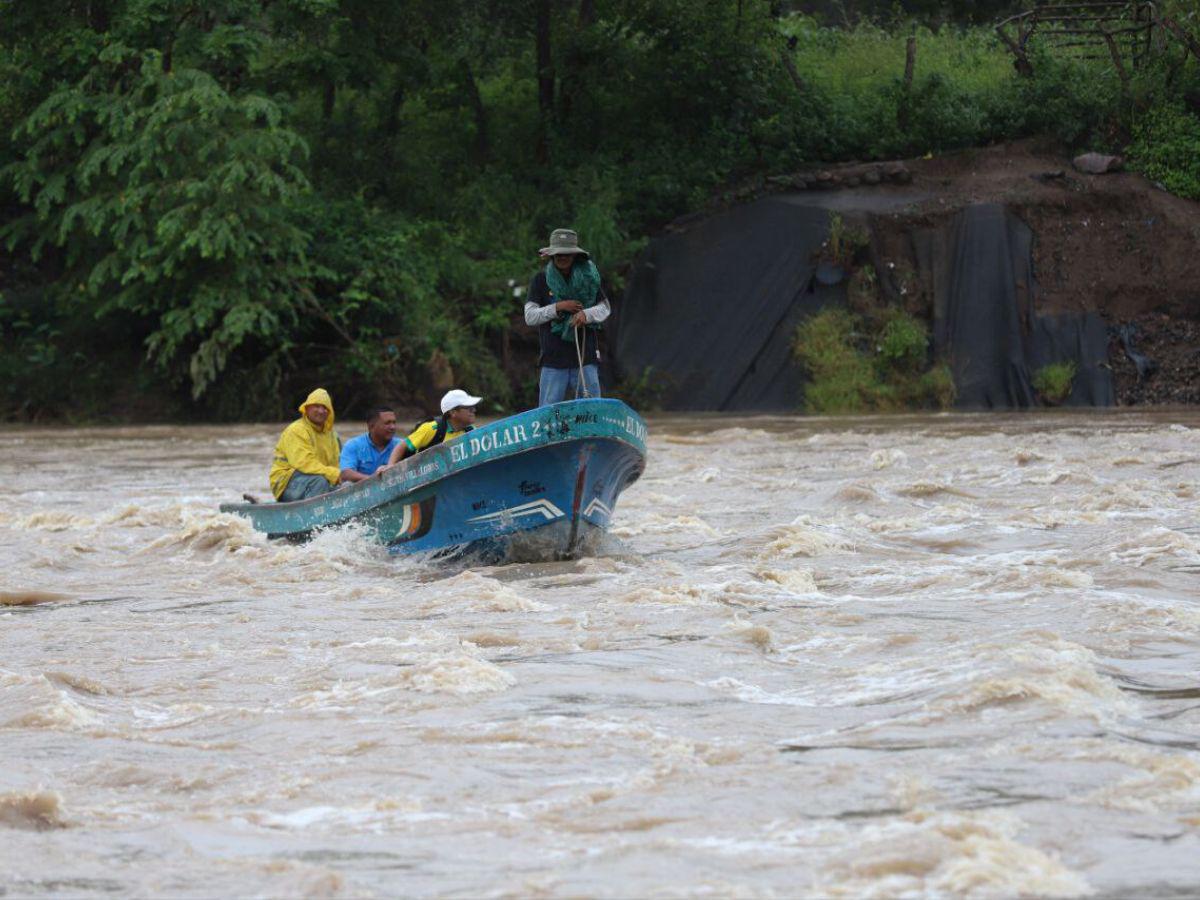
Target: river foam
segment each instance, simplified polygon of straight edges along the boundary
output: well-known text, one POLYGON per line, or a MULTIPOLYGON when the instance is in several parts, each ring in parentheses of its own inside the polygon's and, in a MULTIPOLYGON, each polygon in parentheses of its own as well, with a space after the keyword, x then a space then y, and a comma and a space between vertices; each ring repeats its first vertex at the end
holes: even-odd
POLYGON ((647 472, 621 495, 611 533, 574 561, 545 561, 534 539, 511 561, 391 556, 359 525, 324 530, 304 545, 272 542, 217 505, 263 489, 276 425, 73 431, 70 445, 27 440, 23 428, 0 431, 0 484, 11 486, 0 516, 0 736, 6 752, 0 787, 0 894, 61 896, 485 896, 840 897, 1185 896, 1200 880, 1200 526, 1198 416, 1184 412, 1075 412, 1008 416, 651 418, 647 472), (92 459, 86 478, 62 476, 92 459))

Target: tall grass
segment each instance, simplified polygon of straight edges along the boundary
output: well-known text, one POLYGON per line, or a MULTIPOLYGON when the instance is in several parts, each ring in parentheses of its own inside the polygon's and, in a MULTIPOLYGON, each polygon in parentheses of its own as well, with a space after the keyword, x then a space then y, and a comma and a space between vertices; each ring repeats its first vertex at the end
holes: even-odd
POLYGON ((873 158, 936 153, 1047 132, 1073 144, 1093 138, 1118 111, 1119 83, 1110 65, 1047 55, 1035 47, 1035 78, 1020 78, 1013 68, 1012 58, 990 27, 943 27, 936 32, 924 27, 886 29, 868 22, 851 29, 824 28, 808 17, 796 15, 783 20, 780 27, 785 38, 794 38, 793 62, 805 85, 822 99, 814 123, 820 135, 813 148, 818 159, 873 158), (912 36, 917 44, 912 85, 904 85, 907 40, 912 36))

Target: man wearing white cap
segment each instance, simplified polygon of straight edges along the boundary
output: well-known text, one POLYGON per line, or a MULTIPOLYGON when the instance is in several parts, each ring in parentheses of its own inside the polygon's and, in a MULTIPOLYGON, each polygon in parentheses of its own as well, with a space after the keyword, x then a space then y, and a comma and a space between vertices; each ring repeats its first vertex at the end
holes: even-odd
POLYGON ((442 397, 440 405, 442 416, 421 423, 407 438, 397 444, 384 468, 394 465, 408 456, 442 443, 457 439, 473 429, 476 415, 476 405, 482 400, 460 389, 453 389, 442 397))

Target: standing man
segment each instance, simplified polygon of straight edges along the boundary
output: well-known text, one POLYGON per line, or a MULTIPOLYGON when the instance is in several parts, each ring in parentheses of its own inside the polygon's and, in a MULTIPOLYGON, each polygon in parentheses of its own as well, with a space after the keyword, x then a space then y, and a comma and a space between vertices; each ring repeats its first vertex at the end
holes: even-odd
POLYGON ((339 462, 340 440, 333 428, 335 417, 331 397, 326 390, 319 388, 312 391, 299 408, 301 417, 285 428, 276 446, 269 479, 273 494, 278 501, 287 502, 314 497, 334 489, 341 481, 339 462))
POLYGON ((367 431, 349 440, 343 445, 340 458, 341 477, 344 482, 356 482, 366 480, 384 466, 398 443, 396 436, 397 421, 395 411, 385 406, 371 409, 367 417, 367 431))
POLYGON ((550 236, 549 246, 540 249, 539 254, 550 261, 533 277, 525 306, 525 323, 539 328, 540 351, 539 406, 544 406, 581 396, 601 397, 598 364, 597 332, 612 310, 602 288, 600 273, 587 252, 579 247, 577 233, 569 229, 555 229, 550 236))
POLYGON ((460 389, 453 389, 443 396, 440 403, 441 416, 422 423, 403 441, 398 441, 384 469, 396 464, 408 456, 442 443, 458 439, 474 428, 476 405, 482 400, 460 389))

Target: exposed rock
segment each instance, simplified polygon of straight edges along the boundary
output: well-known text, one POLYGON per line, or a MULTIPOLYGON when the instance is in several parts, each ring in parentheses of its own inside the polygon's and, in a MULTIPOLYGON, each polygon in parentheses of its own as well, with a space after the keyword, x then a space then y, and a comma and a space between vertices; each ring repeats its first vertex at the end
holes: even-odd
POLYGON ((1072 164, 1076 170, 1090 174, 1104 174, 1119 171, 1123 165, 1123 159, 1119 156, 1094 153, 1087 153, 1074 157, 1072 164))
POLYGON ((882 168, 882 174, 888 181, 899 184, 908 184, 912 182, 913 178, 912 173, 904 163, 897 161, 893 161, 885 164, 882 168))
POLYGON ((848 163, 832 169, 799 171, 788 175, 774 175, 764 179, 764 187, 800 190, 816 189, 829 190, 846 187, 877 186, 885 183, 908 184, 912 182, 912 174, 903 162, 895 161, 887 163, 848 163))

